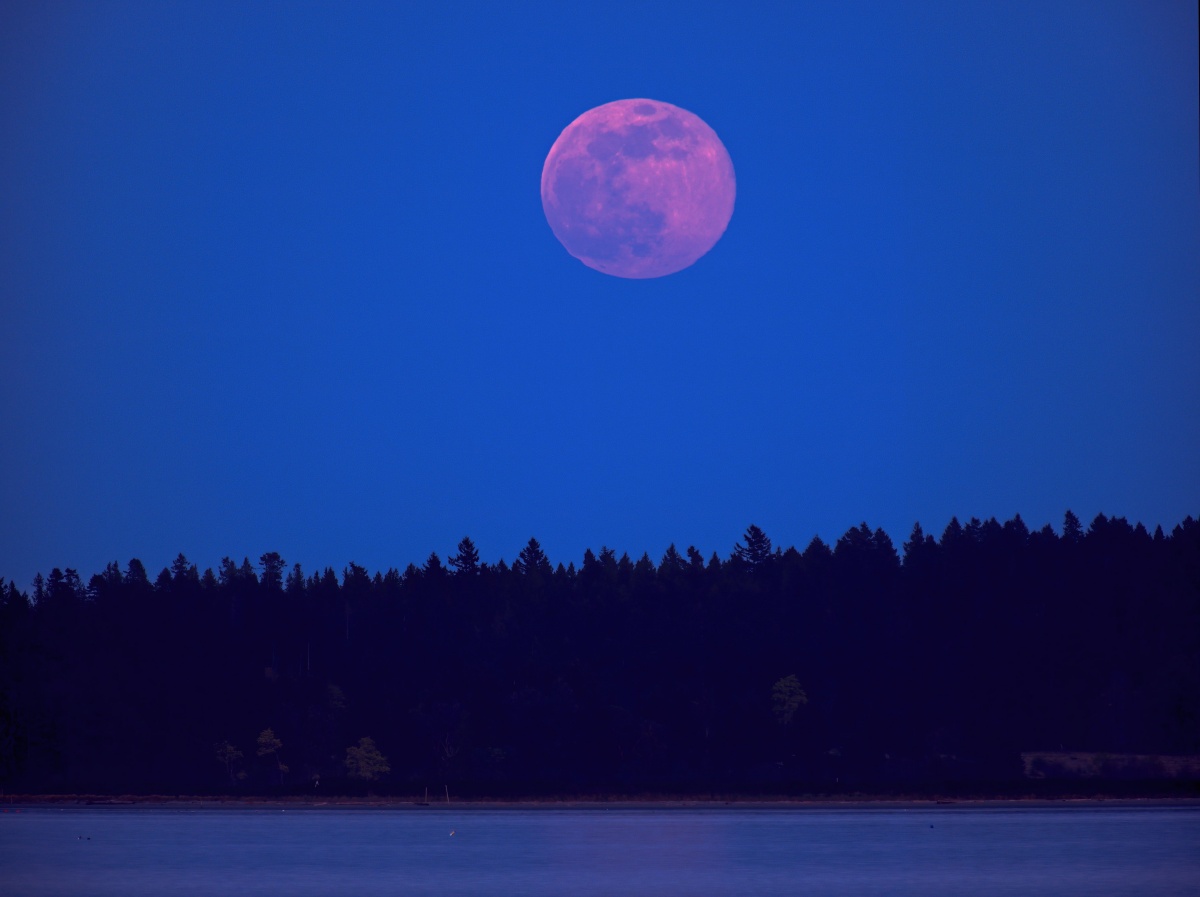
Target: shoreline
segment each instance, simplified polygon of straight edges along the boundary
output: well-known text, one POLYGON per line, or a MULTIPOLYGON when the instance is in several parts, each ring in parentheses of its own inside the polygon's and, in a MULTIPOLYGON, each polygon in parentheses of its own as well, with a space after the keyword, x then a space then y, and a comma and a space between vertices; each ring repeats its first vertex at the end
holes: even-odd
POLYGON ((285 798, 230 796, 148 795, 22 795, 0 796, 0 812, 50 808, 69 809, 290 810, 305 811, 342 810, 428 811, 527 810, 714 810, 903 810, 1115 808, 1200 809, 1200 797, 1115 797, 1095 796, 1000 798, 897 797, 857 795, 840 798, 642 798, 626 796, 603 799, 542 799, 421 801, 386 797, 333 797, 319 800, 308 797, 285 798))

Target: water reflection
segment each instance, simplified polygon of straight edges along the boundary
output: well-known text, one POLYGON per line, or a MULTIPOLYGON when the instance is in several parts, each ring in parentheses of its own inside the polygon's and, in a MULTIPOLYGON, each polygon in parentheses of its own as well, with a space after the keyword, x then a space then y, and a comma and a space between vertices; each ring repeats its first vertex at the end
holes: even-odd
POLYGON ((207 895, 215 893, 313 895, 582 895, 688 895, 828 895, 832 897, 891 894, 936 895, 1193 895, 1200 892, 1200 809, 972 810, 460 810, 432 810, 234 810, 38 810, 0 816, 0 891, 13 895, 207 895))

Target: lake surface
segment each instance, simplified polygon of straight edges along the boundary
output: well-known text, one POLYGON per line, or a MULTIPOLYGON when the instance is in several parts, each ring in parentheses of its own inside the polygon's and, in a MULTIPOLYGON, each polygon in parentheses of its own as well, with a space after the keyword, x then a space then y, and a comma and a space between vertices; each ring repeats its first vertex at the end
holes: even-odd
POLYGON ((509 895, 513 897, 770 895, 838 897, 869 895, 1078 895, 1123 897, 1200 894, 1200 808, 981 809, 948 807, 910 810, 644 809, 627 810, 333 809, 37 809, 0 813, 0 893, 13 897, 32 895, 288 895, 509 895))

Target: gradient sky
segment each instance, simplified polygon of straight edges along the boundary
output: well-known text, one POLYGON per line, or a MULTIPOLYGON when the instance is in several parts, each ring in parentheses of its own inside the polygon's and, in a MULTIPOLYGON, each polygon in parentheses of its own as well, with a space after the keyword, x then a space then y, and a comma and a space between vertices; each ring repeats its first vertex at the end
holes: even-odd
POLYGON ((864 520, 903 542, 915 520, 939 535, 950 518, 1022 515, 1032 527, 1102 512, 1169 527, 1200 510, 1200 160, 1195 2, 659 3, 16 2, 0 10, 0 574, 23 585, 55 565, 90 573, 136 556, 154 573, 181 551, 202 567, 274 550, 311 570, 355 561, 375 571, 448 554, 469 534, 486 560, 510 559, 535 535, 554 562, 579 561, 586 547, 660 555, 670 542, 726 556, 751 522, 783 546, 836 537, 864 520), (662 279, 632 282, 593 272, 564 252, 542 217, 538 178, 557 134, 587 108, 627 96, 660 99, 696 112, 722 137, 738 173, 738 202, 724 239, 692 268, 662 279))

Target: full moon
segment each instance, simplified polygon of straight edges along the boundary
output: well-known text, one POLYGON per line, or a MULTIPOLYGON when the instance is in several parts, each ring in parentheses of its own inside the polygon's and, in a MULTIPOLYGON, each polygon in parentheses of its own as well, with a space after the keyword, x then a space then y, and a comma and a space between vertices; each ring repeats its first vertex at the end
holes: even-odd
POLYGON ((665 102, 647 99, 624 99, 597 106, 577 118, 558 136, 545 161, 540 185, 544 212, 554 234, 572 256, 597 271, 625 278, 652 278, 671 274, 691 265, 712 248, 724 233, 733 211, 736 189, 732 161, 716 133, 695 114, 665 102))

